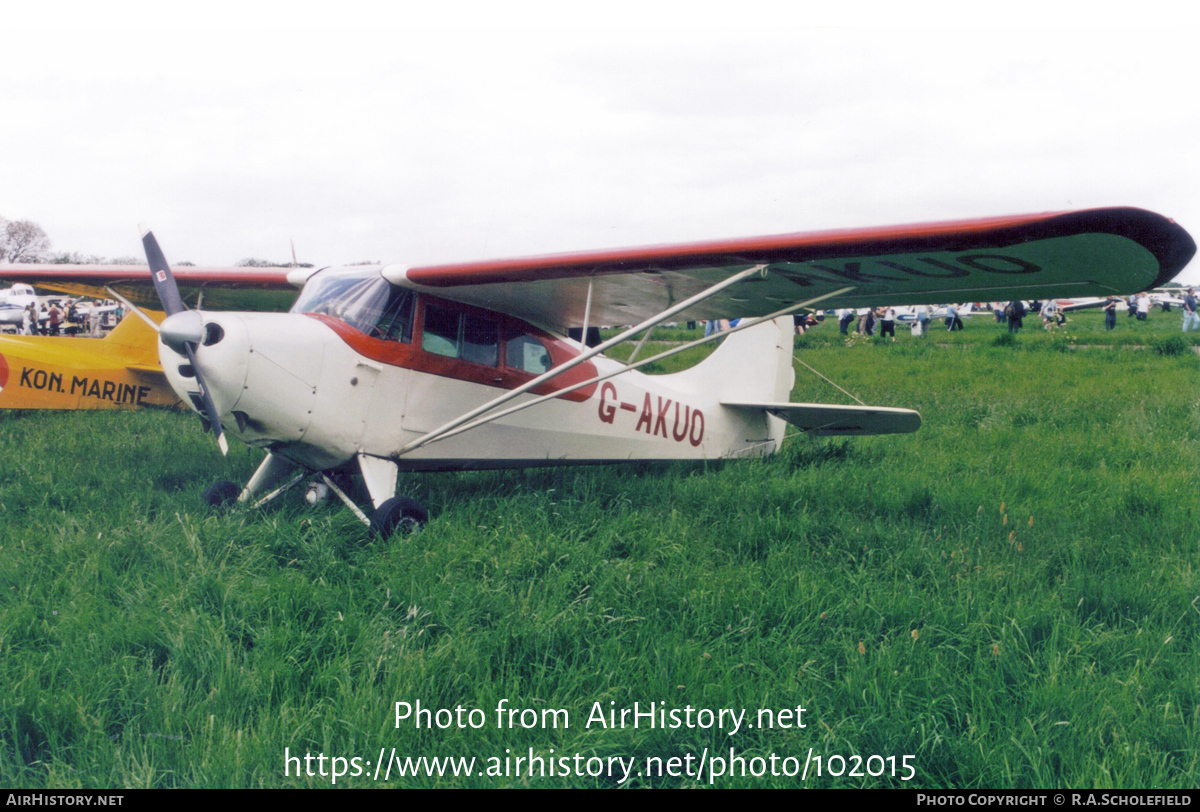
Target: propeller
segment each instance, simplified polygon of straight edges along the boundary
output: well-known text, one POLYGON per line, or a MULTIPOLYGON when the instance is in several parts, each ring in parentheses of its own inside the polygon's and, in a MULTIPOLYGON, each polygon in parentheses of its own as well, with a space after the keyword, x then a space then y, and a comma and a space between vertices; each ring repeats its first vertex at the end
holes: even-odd
POLYGON ((228 446, 217 410, 196 359, 195 351, 203 339, 203 321, 198 312, 186 310, 178 286, 153 233, 147 229, 143 229, 142 241, 151 272, 154 287, 167 315, 160 328, 160 339, 175 351, 186 354, 199 387, 203 408, 202 422, 206 430, 212 429, 223 455, 228 455, 228 446))

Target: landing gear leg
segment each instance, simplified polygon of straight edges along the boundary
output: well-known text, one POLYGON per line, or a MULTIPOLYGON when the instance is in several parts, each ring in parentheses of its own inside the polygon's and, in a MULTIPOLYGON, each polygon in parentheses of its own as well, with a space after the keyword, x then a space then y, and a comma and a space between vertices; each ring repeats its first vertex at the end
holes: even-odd
POLYGON ((358 459, 361 473, 375 508, 369 523, 372 535, 383 539, 397 531, 405 535, 418 530, 428 521, 428 512, 422 505, 412 498, 404 496, 394 496, 398 474, 397 466, 391 460, 359 454, 358 459))
POLYGON ((247 503, 263 492, 275 488, 254 503, 251 507, 258 507, 275 498, 302 480, 308 473, 302 469, 289 479, 285 479, 296 470, 296 465, 269 452, 244 489, 229 481, 218 481, 205 490, 202 497, 212 507, 223 507, 236 501, 241 504, 247 503))
MULTIPOLYGON (((297 467, 294 463, 269 452, 238 497, 238 503, 246 503, 268 490, 276 489, 279 493, 291 486, 295 482, 287 482, 282 488, 278 488, 297 467)), ((279 494, 272 493, 255 505, 261 504, 279 494)), ((304 478, 302 473, 299 478, 304 478)))

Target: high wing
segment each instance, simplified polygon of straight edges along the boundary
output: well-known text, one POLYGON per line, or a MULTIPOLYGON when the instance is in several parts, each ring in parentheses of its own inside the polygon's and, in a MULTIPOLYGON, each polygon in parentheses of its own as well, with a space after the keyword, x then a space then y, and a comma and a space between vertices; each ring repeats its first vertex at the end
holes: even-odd
POLYGON ((392 281, 450 299, 516 315, 530 321, 561 328, 583 326, 591 286, 590 325, 635 324, 742 271, 761 266, 764 273, 727 288, 675 315, 679 320, 762 316, 796 303, 830 295, 820 307, 852 307, 970 301, 1120 295, 1161 285, 1175 276, 1195 254, 1196 244, 1184 229, 1159 214, 1132 208, 1110 208, 1001 218, 788 235, 416 267, 385 266, 383 275, 392 281))
MULTIPOLYGON (((174 273, 186 304, 216 310, 287 311, 298 294, 298 288, 288 281, 288 274, 297 269, 289 268, 180 266, 174 273)), ((0 264, 0 281, 29 283, 43 289, 74 296, 113 298, 105 287, 110 287, 134 304, 147 309, 160 310, 161 306, 154 289, 149 266, 127 265, 0 264)), ((304 276, 310 271, 303 268, 304 276)))
MULTIPOLYGON (((587 312, 591 326, 639 323, 752 267, 763 270, 750 279, 718 291, 674 316, 681 320, 763 316, 815 298, 826 308, 916 304, 953 301, 1066 298, 1123 295, 1164 284, 1180 272, 1196 252, 1196 244, 1184 229, 1161 215, 1135 208, 1108 208, 1073 212, 748 238, 678 245, 605 250, 525 258, 409 267, 390 264, 382 274, 395 283, 557 328, 583 326, 587 312)), ((174 271, 186 304, 210 309, 287 310, 297 295, 288 273, 300 281, 312 272, 286 268, 180 267, 174 271)), ((107 297, 106 285, 139 306, 159 308, 147 266, 0 265, 0 281, 22 281, 68 294, 107 297)))

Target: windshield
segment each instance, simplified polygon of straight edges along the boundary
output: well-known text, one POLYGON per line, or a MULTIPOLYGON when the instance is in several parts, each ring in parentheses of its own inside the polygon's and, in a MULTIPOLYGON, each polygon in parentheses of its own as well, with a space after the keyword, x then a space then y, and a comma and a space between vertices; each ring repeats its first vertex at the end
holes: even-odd
MULTIPOLYGON (((407 310, 402 300, 411 300, 410 292, 397 288, 381 277, 378 267, 365 267, 352 269, 323 271, 312 278, 306 285, 290 312, 321 314, 336 318, 369 335, 374 334, 386 311, 389 316, 389 326, 399 326, 396 311, 407 310)), ((406 340, 403 330, 391 330, 397 334, 388 337, 406 340)))

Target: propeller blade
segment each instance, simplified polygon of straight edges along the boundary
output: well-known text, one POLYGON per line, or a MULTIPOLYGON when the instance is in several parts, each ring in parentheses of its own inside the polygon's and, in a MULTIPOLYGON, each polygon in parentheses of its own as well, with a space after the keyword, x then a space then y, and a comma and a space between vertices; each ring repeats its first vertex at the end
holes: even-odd
POLYGON ((204 416, 209 427, 213 432, 219 447, 223 455, 228 455, 228 446, 215 404, 204 381, 201 371, 197 363, 195 353, 195 346, 190 343, 184 343, 184 349, 194 372, 196 381, 199 386, 204 406, 204 416))
POLYGON ((142 239, 144 248, 152 274, 152 280, 159 298, 167 315, 173 315, 186 309, 176 282, 163 253, 151 231, 144 229, 142 239))
MULTIPOLYGON (((215 403, 210 394, 197 361, 195 351, 199 341, 185 340, 193 335, 200 336, 200 325, 187 324, 188 330, 182 330, 179 336, 172 335, 170 330, 165 338, 177 338, 166 343, 177 351, 181 348, 187 356, 199 387, 204 409, 203 417, 214 434, 223 455, 228 455, 228 445, 215 403)), ((143 230, 143 243, 156 291, 168 318, 186 310, 178 286, 153 233, 148 230, 143 230)))

